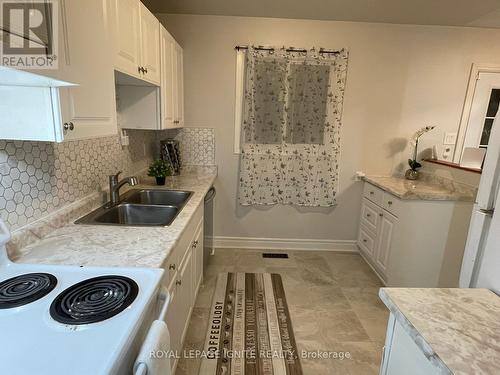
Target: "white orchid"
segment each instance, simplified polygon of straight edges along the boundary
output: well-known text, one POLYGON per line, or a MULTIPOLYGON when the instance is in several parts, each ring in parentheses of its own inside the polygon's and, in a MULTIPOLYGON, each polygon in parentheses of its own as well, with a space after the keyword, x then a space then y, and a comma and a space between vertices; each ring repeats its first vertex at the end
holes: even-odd
POLYGON ((426 133, 434 129, 436 127, 434 126, 426 126, 422 128, 415 132, 411 138, 411 142, 413 146, 416 146, 418 143, 419 138, 426 133))
POLYGON ((410 141, 413 147, 414 147, 413 158, 408 160, 408 163, 411 169, 415 171, 419 168, 421 167, 421 165, 417 160, 417 154, 419 138, 426 133, 434 129, 436 127, 432 125, 431 125, 423 127, 416 132, 414 134, 411 138, 410 141))

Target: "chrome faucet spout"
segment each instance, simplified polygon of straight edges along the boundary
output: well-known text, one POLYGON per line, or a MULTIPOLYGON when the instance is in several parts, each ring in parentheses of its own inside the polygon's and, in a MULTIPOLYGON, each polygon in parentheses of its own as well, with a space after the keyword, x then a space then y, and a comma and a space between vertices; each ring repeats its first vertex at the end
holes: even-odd
POLYGON ((134 176, 126 177, 119 181, 118 177, 121 172, 119 172, 115 175, 109 175, 109 182, 110 186, 109 188, 110 200, 109 205, 112 206, 118 204, 120 200, 119 189, 126 184, 129 184, 130 186, 134 186, 138 184, 138 179, 134 176))

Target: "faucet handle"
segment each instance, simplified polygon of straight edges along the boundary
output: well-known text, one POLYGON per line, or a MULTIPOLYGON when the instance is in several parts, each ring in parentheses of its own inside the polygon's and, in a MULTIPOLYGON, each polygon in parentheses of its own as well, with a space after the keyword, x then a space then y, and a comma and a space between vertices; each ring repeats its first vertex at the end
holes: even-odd
POLYGON ((109 175, 110 184, 111 183, 117 183, 118 181, 118 176, 123 172, 121 171, 117 172, 117 173, 113 175, 109 175))

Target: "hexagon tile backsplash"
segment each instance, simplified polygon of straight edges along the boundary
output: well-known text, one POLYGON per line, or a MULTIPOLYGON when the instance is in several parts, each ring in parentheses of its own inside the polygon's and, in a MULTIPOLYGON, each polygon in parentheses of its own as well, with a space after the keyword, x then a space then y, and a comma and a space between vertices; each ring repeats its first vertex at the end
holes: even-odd
POLYGON ((129 147, 121 147, 118 136, 60 143, 0 140, 0 217, 6 222, 10 229, 14 230, 74 201, 96 191, 101 187, 107 186, 108 176, 121 170, 125 176, 139 172, 146 168, 154 156, 156 148, 157 138, 156 132, 140 131, 129 131, 130 143, 129 147))

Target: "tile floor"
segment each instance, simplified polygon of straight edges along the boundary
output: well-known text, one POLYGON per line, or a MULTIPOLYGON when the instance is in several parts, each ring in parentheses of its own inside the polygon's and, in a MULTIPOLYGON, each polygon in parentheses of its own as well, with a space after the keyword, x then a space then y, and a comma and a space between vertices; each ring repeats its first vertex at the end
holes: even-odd
MULTIPOLYGON (((284 285, 296 340, 299 351, 328 351, 350 353, 350 358, 338 359, 301 359, 304 375, 365 375, 378 374, 388 315, 388 311, 378 298, 378 290, 382 285, 378 278, 358 254, 342 253, 287 251, 289 259, 274 259, 262 258, 262 251, 221 249, 211 258, 204 283, 199 292, 185 341, 185 350, 203 349, 210 306, 217 274, 221 272, 265 272, 281 274, 284 285)), ((201 360, 191 359, 180 359, 175 375, 197 375, 201 360)))

